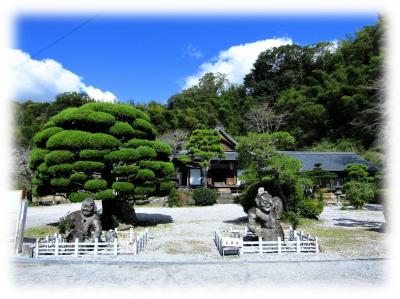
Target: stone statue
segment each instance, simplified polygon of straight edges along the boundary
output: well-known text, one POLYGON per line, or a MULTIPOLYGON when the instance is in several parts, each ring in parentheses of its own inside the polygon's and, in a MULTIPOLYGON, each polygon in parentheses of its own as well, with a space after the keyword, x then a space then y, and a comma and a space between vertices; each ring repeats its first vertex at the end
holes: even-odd
POLYGON ((248 212, 248 230, 253 233, 257 237, 262 237, 266 241, 276 241, 280 236, 283 241, 284 239, 284 235, 282 227, 279 221, 279 218, 283 210, 283 205, 281 199, 278 197, 274 197, 266 191, 262 187, 258 189, 258 193, 255 199, 256 207, 251 208, 248 212))
POLYGON ((102 231, 102 227, 100 218, 97 212, 97 208, 95 203, 92 198, 86 198, 82 203, 81 210, 73 212, 67 216, 68 220, 71 224, 70 230, 65 232, 64 236, 67 242, 74 242, 77 237, 79 240, 81 242, 89 241, 87 242, 94 242, 95 238, 100 238, 102 231))

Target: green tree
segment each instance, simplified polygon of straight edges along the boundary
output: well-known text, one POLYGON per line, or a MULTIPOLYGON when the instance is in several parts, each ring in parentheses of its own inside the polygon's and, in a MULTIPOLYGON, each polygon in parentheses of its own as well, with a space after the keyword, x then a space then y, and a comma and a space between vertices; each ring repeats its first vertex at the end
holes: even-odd
POLYGON ((254 199, 259 186, 264 186, 271 194, 281 196, 285 210, 295 209, 298 202, 305 198, 304 191, 306 187, 311 185, 311 181, 301 173, 301 161, 278 152, 278 149, 285 149, 295 142, 294 138, 289 134, 285 132, 278 132, 270 134, 263 134, 249 133, 247 136, 239 138, 239 142, 237 147, 240 162, 244 164, 245 170, 243 177, 246 187, 242 194, 242 198, 241 202, 245 209, 250 208, 254 199))
POLYGON ((219 133, 215 130, 205 129, 199 129, 192 132, 187 145, 187 149, 194 162, 202 168, 203 176, 203 186, 207 189, 207 183, 208 171, 212 160, 218 159, 224 157, 224 150, 220 143, 220 137, 219 133))
POLYGON ((31 168, 35 173, 34 183, 36 195, 59 194, 68 198, 73 202, 81 201, 88 196, 101 200, 103 209, 102 220, 104 228, 112 227, 115 219, 127 223, 133 223, 136 219, 132 205, 136 199, 158 194, 167 195, 174 186, 172 179, 174 168, 168 157, 172 151, 170 146, 155 139, 155 130, 148 115, 142 111, 129 105, 105 103, 88 103, 78 108, 68 108, 53 116, 33 138, 36 148, 32 150, 29 163, 31 168))

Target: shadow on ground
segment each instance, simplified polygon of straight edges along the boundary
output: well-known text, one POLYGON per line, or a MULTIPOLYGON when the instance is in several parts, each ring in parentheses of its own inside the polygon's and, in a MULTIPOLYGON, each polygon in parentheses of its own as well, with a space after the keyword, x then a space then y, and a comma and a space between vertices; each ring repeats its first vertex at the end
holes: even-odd
POLYGON ((371 211, 383 211, 383 206, 381 205, 376 205, 366 204, 365 203, 364 208, 371 211))
POLYGON ((138 220, 137 225, 140 226, 154 226, 158 224, 163 224, 172 223, 173 219, 170 215, 158 214, 152 213, 154 214, 146 213, 136 213, 137 218, 138 220))
POLYGON ((349 227, 357 227, 368 228, 373 231, 380 231, 380 229, 384 223, 385 222, 377 221, 364 221, 347 218, 337 218, 332 220, 338 221, 339 222, 334 225, 338 226, 349 227))
POLYGON ((240 217, 232 220, 227 220, 223 221, 224 223, 235 224, 244 224, 248 222, 248 217, 246 216, 242 216, 244 217, 240 217))

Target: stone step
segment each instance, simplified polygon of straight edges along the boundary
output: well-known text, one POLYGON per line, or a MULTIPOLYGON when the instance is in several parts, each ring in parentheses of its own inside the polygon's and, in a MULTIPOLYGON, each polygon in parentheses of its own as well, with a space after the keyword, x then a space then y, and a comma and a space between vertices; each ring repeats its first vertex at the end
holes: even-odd
POLYGON ((228 193, 219 193, 217 199, 216 198, 217 203, 222 204, 234 204, 234 196, 232 194, 228 193))

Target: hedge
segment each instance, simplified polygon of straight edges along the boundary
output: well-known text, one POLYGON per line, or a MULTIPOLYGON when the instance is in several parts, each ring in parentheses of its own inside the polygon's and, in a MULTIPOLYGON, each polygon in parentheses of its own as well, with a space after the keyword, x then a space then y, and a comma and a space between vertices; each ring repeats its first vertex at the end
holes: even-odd
POLYGON ((106 154, 107 154, 111 151, 109 150, 98 150, 88 149, 84 149, 79 152, 79 156, 81 159, 88 160, 96 160, 94 161, 102 160, 106 154))
POLYGON ((157 155, 156 151, 150 147, 148 146, 139 146, 136 150, 138 154, 138 157, 142 159, 152 159, 156 157, 157 155))
POLYGON ((135 109, 136 117, 137 118, 143 119, 144 120, 148 122, 152 121, 151 120, 151 119, 148 114, 143 111, 139 109, 135 109))
POLYGON ((141 180, 142 181, 153 181, 155 178, 155 174, 152 170, 148 169, 139 169, 137 173, 137 179, 141 180))
POLYGON ((100 191, 96 193, 95 194, 95 199, 98 200, 107 200, 115 198, 115 195, 112 189, 105 189, 107 190, 100 191))
POLYGON ((107 188, 107 181, 103 179, 90 179, 92 180, 88 180, 84 185, 84 188, 91 191, 98 191, 103 190, 107 188))
POLYGON ((74 168, 76 171, 91 172, 101 172, 105 167, 104 163, 100 162, 92 161, 75 161, 77 162, 73 163, 74 168))
POLYGON ((43 180, 36 177, 32 179, 32 184, 35 185, 43 185, 43 180))
POLYGON ((69 178, 65 178, 62 177, 58 178, 52 178, 50 182, 51 186, 56 187, 68 187, 70 184, 71 183, 69 178))
POLYGON ((73 192, 68 195, 69 200, 74 203, 78 202, 82 202, 84 200, 89 197, 93 198, 94 197, 93 193, 87 192, 73 192))
POLYGON ((122 137, 126 137, 128 138, 133 136, 134 135, 134 131, 132 127, 129 123, 125 122, 116 122, 110 129, 109 131, 112 135, 122 137))
POLYGON ((49 166, 52 165, 66 163, 73 161, 74 157, 75 159, 75 155, 73 152, 66 150, 55 150, 50 152, 45 156, 45 158, 44 159, 49 166))
POLYGON ((69 163, 64 163, 66 164, 61 164, 53 165, 48 167, 47 172, 52 175, 59 175, 70 174, 74 168, 74 166, 73 165, 69 163))
POLYGON ((134 185, 132 183, 128 182, 124 182, 118 181, 119 182, 114 182, 112 185, 112 187, 116 192, 124 194, 132 193, 134 189, 134 185))
POLYGON ((199 206, 203 206, 212 205, 216 203, 216 199, 218 195, 216 191, 212 189, 202 188, 198 188, 193 191, 193 198, 195 202, 195 204, 199 206))
POLYGON ((299 212, 302 216, 307 218, 318 219, 318 217, 322 212, 324 207, 323 202, 317 199, 303 199, 297 205, 299 212))
POLYGON ((117 175, 124 175, 124 176, 137 174, 139 167, 134 165, 117 165, 113 167, 113 173, 117 175))
POLYGON ((41 164, 44 162, 44 159, 46 155, 49 151, 45 149, 38 148, 34 148, 31 152, 29 159, 29 166, 31 169, 35 169, 41 164))
POLYGON ((128 162, 137 160, 139 156, 139 153, 134 149, 128 148, 126 149, 122 149, 110 152, 110 153, 105 156, 105 159, 114 162, 124 161, 128 162))
POLYGON ((50 119, 50 120, 45 123, 41 129, 42 130, 52 127, 55 127, 56 126, 55 122, 50 119))
POLYGON ((46 163, 45 162, 41 163, 38 167, 38 171, 43 174, 47 174, 48 172, 48 167, 46 163))
POLYGON ((55 134, 61 132, 63 129, 59 127, 50 127, 48 128, 43 130, 37 133, 33 138, 33 142, 36 146, 40 147, 44 147, 45 146, 48 139, 55 134))

